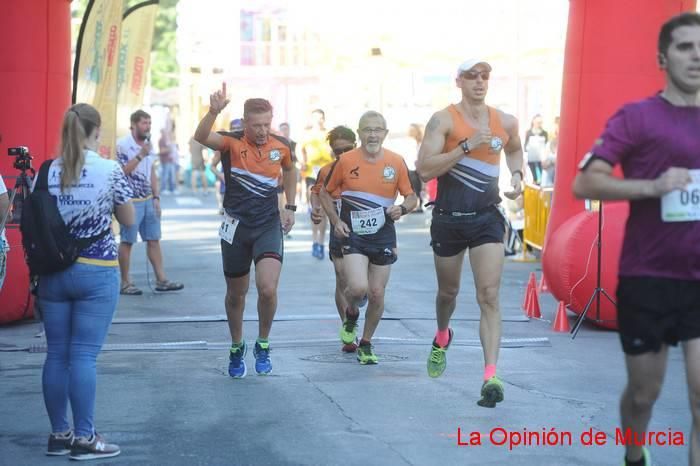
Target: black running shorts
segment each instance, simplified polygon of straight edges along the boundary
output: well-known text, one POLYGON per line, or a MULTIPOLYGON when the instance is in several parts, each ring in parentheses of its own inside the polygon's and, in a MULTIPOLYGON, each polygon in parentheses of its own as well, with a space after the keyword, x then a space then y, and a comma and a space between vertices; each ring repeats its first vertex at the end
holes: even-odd
POLYGON ((626 354, 637 355, 652 351, 657 352, 661 349, 662 344, 675 345, 680 341, 685 341, 700 337, 700 281, 645 277, 620 277, 617 290, 618 308, 618 328, 623 350, 626 354))
MULTIPOLYGON (((345 256, 351 254, 360 254, 368 257, 370 263, 374 265, 390 265, 396 262, 399 256, 395 253, 396 243, 395 234, 386 235, 389 238, 378 238, 376 237, 370 238, 351 232, 349 238, 337 238, 342 248, 342 255, 345 256)), ((394 226, 392 222, 391 226, 392 230, 394 226)))
POLYGON ((503 243, 505 232, 505 221, 503 216, 495 205, 471 216, 453 216, 449 214, 442 214, 434 210, 430 229, 431 237, 431 245, 435 254, 441 257, 452 257, 469 248, 473 248, 490 243, 503 243))
POLYGON ((265 226, 250 228, 239 223, 233 238, 233 245, 221 239, 221 245, 224 276, 231 278, 238 278, 249 274, 252 261, 256 263, 263 258, 271 258, 283 261, 283 234, 280 222, 277 220, 265 226))
POLYGON ((334 226, 330 225, 329 239, 328 252, 328 256, 331 261, 335 258, 341 258, 342 260, 343 254, 342 249, 342 245, 335 235, 334 230, 334 226))

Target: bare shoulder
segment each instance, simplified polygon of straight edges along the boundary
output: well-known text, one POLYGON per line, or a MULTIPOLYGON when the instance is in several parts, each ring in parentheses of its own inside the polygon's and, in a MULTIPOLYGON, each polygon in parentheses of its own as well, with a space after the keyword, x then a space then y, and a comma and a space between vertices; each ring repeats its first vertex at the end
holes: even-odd
POLYGON ((498 109, 496 109, 500 118, 502 126, 507 132, 518 131, 518 119, 514 115, 510 114, 498 109))
POLYGON ((452 119, 447 109, 443 109, 434 113, 426 125, 425 129, 426 135, 431 134, 445 134, 451 130, 452 126, 452 119))

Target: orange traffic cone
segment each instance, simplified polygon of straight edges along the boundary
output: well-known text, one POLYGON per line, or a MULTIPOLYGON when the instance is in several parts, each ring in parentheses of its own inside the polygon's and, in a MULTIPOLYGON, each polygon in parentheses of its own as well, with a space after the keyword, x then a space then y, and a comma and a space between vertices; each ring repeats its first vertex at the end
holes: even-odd
POLYGON ((532 289, 536 289, 537 283, 536 285, 536 280, 535 273, 531 272, 526 288, 523 299, 522 308, 527 314, 528 310, 528 303, 530 291, 532 289))
POLYGON ((535 272, 531 272, 528 281, 528 287, 533 286, 531 287, 536 287, 537 285, 537 281, 535 272))
POLYGON ((570 327, 566 311, 566 307, 563 301, 559 301, 558 307, 556 313, 552 328, 556 332, 570 332, 570 327))
POLYGON ((536 288, 532 287, 527 295, 529 295, 527 313, 528 317, 533 318, 540 319, 542 318, 539 301, 536 288))
POLYGON ((549 289, 546 282, 544 272, 543 274, 542 272, 540 281, 538 285, 538 291, 540 294, 543 293, 548 293, 549 289))
POLYGON ((528 287, 525 292, 524 294, 524 298, 522 306, 523 311, 525 315, 529 317, 529 313, 528 309, 530 308, 530 304, 531 298, 530 288, 528 287))

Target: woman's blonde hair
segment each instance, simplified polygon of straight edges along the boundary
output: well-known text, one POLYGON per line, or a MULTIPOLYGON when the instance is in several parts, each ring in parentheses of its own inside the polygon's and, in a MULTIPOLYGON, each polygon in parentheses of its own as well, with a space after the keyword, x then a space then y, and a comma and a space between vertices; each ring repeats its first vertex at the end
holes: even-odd
POLYGON ((85 163, 85 157, 84 152, 86 140, 93 130, 101 126, 101 118, 99 113, 92 105, 81 103, 70 107, 64 116, 62 129, 61 142, 61 155, 63 162, 63 168, 61 174, 61 192, 78 181, 81 172, 85 163))

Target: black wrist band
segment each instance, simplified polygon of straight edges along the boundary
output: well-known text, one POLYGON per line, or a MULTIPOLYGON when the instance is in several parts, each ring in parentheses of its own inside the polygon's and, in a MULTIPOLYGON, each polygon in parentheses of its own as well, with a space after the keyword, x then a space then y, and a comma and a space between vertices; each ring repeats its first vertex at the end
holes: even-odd
POLYGON ((465 138, 459 142, 459 147, 463 150, 464 154, 468 154, 471 152, 468 146, 468 138, 465 138))
POLYGON ((151 197, 155 200, 160 200, 160 197, 158 196, 153 196, 151 197))
POLYGON ((296 212, 297 208, 297 206, 295 205, 288 204, 283 207, 287 210, 292 210, 290 211, 296 212))
POLYGON ((513 177, 516 173, 520 175, 521 180, 525 178, 524 177, 522 170, 518 169, 517 169, 510 173, 513 177))

